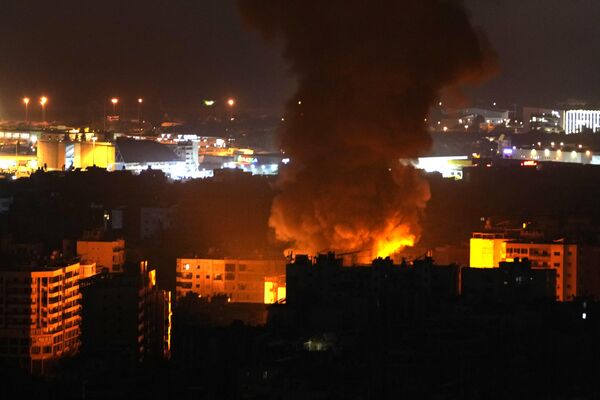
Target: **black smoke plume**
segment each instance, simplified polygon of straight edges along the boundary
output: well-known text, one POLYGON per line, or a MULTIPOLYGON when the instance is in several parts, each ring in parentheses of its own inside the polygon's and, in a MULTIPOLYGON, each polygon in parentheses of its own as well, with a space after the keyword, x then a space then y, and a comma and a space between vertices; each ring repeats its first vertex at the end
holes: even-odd
POLYGON ((398 163, 400 158, 415 158, 428 150, 431 143, 424 121, 432 104, 443 90, 479 80, 489 72, 493 59, 484 39, 472 26, 468 15, 460 1, 442 0, 238 0, 241 11, 251 26, 260 30, 266 38, 280 42, 298 84, 297 94, 287 104, 286 127, 280 144, 292 161, 280 177, 279 192, 272 209, 270 223, 279 239, 292 242, 295 249, 312 253, 326 249, 343 250, 370 250, 372 255, 387 255, 415 242, 421 236, 419 221, 429 198, 429 186, 416 170, 398 163))

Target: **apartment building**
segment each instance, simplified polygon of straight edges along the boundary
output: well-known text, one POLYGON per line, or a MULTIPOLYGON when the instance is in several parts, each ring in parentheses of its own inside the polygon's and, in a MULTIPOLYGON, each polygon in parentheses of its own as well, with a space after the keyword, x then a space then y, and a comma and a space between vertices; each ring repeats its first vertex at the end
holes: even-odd
MULTIPOLYGON (((239 303, 264 303, 266 298, 271 298, 270 294, 265 297, 265 287, 268 286, 267 292, 271 291, 274 281, 282 281, 281 277, 285 276, 286 264, 285 259, 277 260, 208 259, 182 258, 177 260, 176 270, 177 290, 175 298, 179 299, 191 292, 199 296, 211 298, 216 295, 227 295, 230 302, 239 303)), ((285 291, 282 287, 276 291, 284 295, 285 291)))
POLYGON ((81 296, 79 289, 80 263, 72 263, 52 262, 53 266, 33 267, 10 266, 0 271, 0 358, 12 364, 20 366, 35 374, 44 375, 56 360, 66 356, 76 354, 80 348, 81 296))
POLYGON ((125 243, 124 239, 104 240, 97 238, 92 238, 77 241, 76 249, 77 255, 83 262, 90 263, 96 263, 97 267, 97 273, 105 269, 109 272, 121 272, 125 261, 125 243))

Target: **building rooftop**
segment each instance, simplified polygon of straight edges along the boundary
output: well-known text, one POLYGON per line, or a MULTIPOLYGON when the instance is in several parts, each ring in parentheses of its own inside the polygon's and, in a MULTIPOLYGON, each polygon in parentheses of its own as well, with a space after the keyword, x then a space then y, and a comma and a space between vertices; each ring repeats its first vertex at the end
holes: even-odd
POLYGON ((147 163, 151 162, 158 163, 182 161, 169 147, 158 142, 150 140, 138 140, 123 138, 117 138, 116 143, 119 156, 117 161, 127 163, 147 163))

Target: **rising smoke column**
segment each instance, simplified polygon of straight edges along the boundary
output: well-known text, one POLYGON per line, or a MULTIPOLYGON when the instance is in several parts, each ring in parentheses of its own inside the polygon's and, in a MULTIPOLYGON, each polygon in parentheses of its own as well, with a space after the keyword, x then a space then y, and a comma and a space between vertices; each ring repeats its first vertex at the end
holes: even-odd
POLYGON ((250 24, 261 31, 266 38, 281 42, 285 55, 298 82, 297 93, 287 106, 285 131, 280 144, 292 161, 279 178, 279 193, 274 202, 269 223, 275 230, 278 239, 293 242, 296 250, 312 253, 329 249, 340 251, 371 250, 372 256, 386 256, 418 240, 420 233, 419 221, 430 195, 428 184, 412 167, 400 165, 399 158, 415 158, 429 149, 431 143, 424 121, 430 107, 444 89, 480 79, 487 73, 492 58, 480 34, 474 30, 460 1, 446 0, 238 0, 242 13, 250 24))

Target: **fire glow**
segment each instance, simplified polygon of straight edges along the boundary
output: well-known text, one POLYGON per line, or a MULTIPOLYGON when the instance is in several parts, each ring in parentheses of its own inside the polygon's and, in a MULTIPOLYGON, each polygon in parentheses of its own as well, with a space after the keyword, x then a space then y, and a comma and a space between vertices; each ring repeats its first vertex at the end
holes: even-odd
POLYGON ((238 0, 240 9, 250 25, 262 32, 265 38, 283 44, 285 57, 297 77, 298 87, 295 96, 288 102, 280 146, 294 162, 281 169, 269 221, 277 238, 308 254, 316 254, 324 251, 369 252, 373 258, 391 256, 416 243, 421 235, 421 219, 430 196, 428 181, 411 165, 401 165, 399 159, 415 159, 430 150, 431 139, 426 130, 425 121, 432 105, 440 101, 440 92, 457 93, 461 84, 476 82, 488 73, 488 67, 493 64, 485 40, 472 27, 467 13, 458 1, 424 0, 383 0, 375 2, 360 0, 314 0, 292 1, 270 0, 238 0), (311 21, 311 29, 306 30, 306 21, 311 21))

